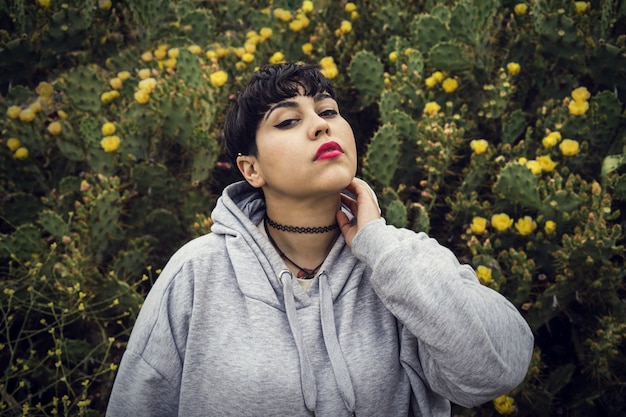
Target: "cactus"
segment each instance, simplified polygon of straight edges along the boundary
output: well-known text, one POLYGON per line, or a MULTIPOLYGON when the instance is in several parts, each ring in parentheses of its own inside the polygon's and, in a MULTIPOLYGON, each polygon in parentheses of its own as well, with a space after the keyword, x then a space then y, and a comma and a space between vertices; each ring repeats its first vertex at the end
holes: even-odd
POLYGON ((438 42, 430 51, 430 62, 432 67, 451 72, 459 72, 472 69, 472 57, 468 48, 454 42, 438 42))
POLYGON ((504 199, 522 207, 533 208, 539 208, 541 205, 539 194, 537 188, 537 178, 533 175, 532 171, 524 165, 517 163, 509 163, 501 170, 494 185, 494 192, 504 199))
POLYGON ((216 20, 210 10, 204 8, 196 9, 195 8, 195 4, 191 4, 194 10, 182 15, 180 21, 180 25, 184 33, 188 38, 197 43, 202 44, 213 37, 217 24, 216 20))
POLYGON ((432 48, 438 43, 442 41, 446 41, 450 39, 450 33, 444 22, 443 22, 437 17, 429 15, 418 15, 413 20, 410 25, 412 40, 422 54, 427 57, 432 48))
POLYGON ((363 163, 364 175, 369 179, 383 186, 389 186, 397 168, 397 161, 399 154, 400 144, 398 132, 394 126, 387 122, 381 126, 374 135, 368 147, 363 163))
POLYGON ((412 203, 409 208, 409 215, 411 219, 411 229, 416 232, 420 232, 429 233, 430 229, 430 217, 427 208, 421 204, 417 203, 412 203))
POLYGON ((606 91, 602 91, 591 98, 590 105, 591 121, 592 125, 590 141, 591 146, 599 151, 600 155, 605 155, 610 152, 620 152, 623 145, 615 136, 622 120, 621 111, 621 103, 614 93, 606 91), (616 140, 611 142, 614 137, 616 140))
POLYGON ((349 65, 348 71, 351 80, 357 90, 362 94, 361 98, 365 104, 370 104, 375 99, 379 97, 384 87, 384 78, 383 76, 384 68, 378 57, 371 52, 363 51, 359 51, 353 57, 349 65))
POLYGON ((517 141, 526 129, 526 115, 521 109, 516 109, 507 115, 503 117, 502 126, 502 135, 501 133, 502 142, 507 144, 511 144, 517 141))
POLYGON ((103 91, 103 84, 100 80, 96 72, 92 66, 79 66, 69 71, 64 77, 62 82, 57 84, 59 88, 63 90, 67 96, 78 109, 87 112, 96 113, 100 110, 101 106, 100 96, 103 91))

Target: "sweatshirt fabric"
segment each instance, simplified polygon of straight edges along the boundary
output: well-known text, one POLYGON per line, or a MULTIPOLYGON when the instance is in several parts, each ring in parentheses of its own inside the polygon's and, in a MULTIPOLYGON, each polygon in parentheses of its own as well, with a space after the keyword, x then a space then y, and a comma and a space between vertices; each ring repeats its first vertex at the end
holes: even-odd
POLYGON ((307 291, 294 278, 270 242, 257 228, 266 213, 262 192, 241 181, 226 188, 212 213, 213 231, 186 244, 169 260, 147 297, 133 329, 110 396, 107 417, 135 416, 315 416, 319 417, 366 416, 450 416, 450 401, 470 408, 513 390, 524 378, 532 355, 533 335, 516 308, 500 294, 480 284, 471 266, 460 264, 452 252, 427 235, 386 225, 383 219, 370 222, 355 235, 351 250, 340 235, 307 291))

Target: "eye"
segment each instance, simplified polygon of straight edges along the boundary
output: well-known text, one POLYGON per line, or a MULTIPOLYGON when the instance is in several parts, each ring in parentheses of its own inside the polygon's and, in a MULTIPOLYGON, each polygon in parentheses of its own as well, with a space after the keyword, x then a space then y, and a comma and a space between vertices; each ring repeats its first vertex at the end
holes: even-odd
POLYGON ((274 127, 280 129, 285 129, 290 127, 294 125, 299 120, 295 119, 287 119, 275 125, 274 127))
POLYGON ((336 115, 339 113, 335 110, 333 109, 329 109, 324 111, 323 111, 318 115, 321 117, 331 117, 336 115))

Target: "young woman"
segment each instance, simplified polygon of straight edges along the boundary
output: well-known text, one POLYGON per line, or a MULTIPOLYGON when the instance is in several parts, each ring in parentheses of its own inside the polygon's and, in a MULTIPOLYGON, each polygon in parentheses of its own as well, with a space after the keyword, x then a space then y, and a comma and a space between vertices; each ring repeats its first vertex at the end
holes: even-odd
POLYGON ((454 255, 425 234, 386 225, 370 187, 355 177, 357 160, 353 130, 339 112, 334 89, 316 67, 298 64, 279 64, 260 68, 229 111, 224 130, 226 150, 245 179, 226 188, 213 212, 213 232, 190 242, 173 256, 148 295, 132 333, 115 382, 106 415, 112 416, 385 416, 450 416, 450 401, 470 408, 514 389, 525 377, 533 347, 533 334, 515 307, 495 291, 481 285, 470 266, 460 264, 454 255))

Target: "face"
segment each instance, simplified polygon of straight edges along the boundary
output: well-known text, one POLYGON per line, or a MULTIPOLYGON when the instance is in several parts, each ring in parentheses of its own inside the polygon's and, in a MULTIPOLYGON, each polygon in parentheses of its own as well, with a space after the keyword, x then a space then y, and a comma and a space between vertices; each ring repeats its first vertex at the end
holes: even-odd
POLYGON ((337 102, 327 94, 320 94, 314 97, 299 95, 272 105, 261 120, 256 134, 257 156, 239 157, 238 164, 247 180, 255 187, 263 187, 265 193, 300 198, 312 197, 317 193, 337 193, 348 185, 356 173, 356 148, 354 135, 351 126, 339 113, 337 102))

